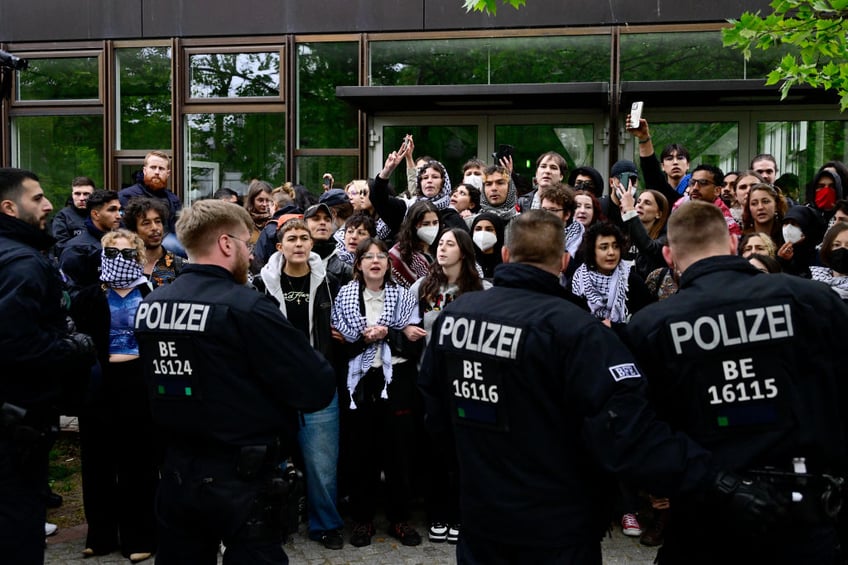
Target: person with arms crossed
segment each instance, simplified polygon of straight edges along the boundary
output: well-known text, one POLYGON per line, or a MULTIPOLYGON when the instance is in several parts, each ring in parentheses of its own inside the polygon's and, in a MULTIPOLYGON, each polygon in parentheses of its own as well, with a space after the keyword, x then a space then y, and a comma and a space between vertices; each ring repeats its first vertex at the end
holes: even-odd
MULTIPOLYGON (((665 423, 656 420, 645 395, 646 383, 627 348, 612 331, 570 301, 559 282, 564 246, 564 225, 555 215, 541 210, 529 210, 513 220, 504 251, 505 264, 498 268, 492 290, 464 294, 447 306, 437 320, 420 370, 419 385, 424 395, 428 423, 434 431, 452 427, 459 459, 462 531, 456 553, 459 564, 554 563, 602 564, 601 541, 609 525, 609 498, 614 492, 613 472, 662 496, 693 490, 712 492, 728 476, 713 466, 710 454, 683 434, 673 434, 665 423)), ((743 484, 723 498, 740 504, 739 514, 765 522, 779 515, 779 506, 761 483, 743 484)))
POLYGON ((781 274, 765 276, 736 253, 736 238, 728 234, 722 212, 709 202, 692 202, 683 205, 670 217, 665 258, 679 276, 679 293, 634 315, 627 328, 628 340, 646 376, 657 413, 677 431, 685 433, 712 452, 715 463, 748 481, 768 480, 780 495, 793 501, 787 505, 788 516, 769 527, 764 521, 755 533, 724 527, 720 544, 704 524, 728 522, 728 510, 707 499, 684 494, 672 498, 671 517, 657 563, 718 563, 836 563, 837 550, 835 519, 841 497, 837 484, 844 473, 846 451, 844 406, 848 405, 843 369, 833 356, 848 340, 848 310, 836 294, 820 284, 781 274))
POLYGON ((219 200, 200 200, 181 213, 176 230, 191 259, 173 283, 159 287, 140 304, 135 320, 135 331, 151 399, 152 417, 163 445, 164 460, 156 505, 159 543, 156 564, 216 564, 220 540, 226 545, 224 563, 289 563, 283 548, 285 499, 288 488, 280 464, 290 453, 297 427, 296 411, 312 412, 328 405, 335 394, 335 377, 331 365, 281 313, 273 300, 247 286, 250 256, 248 244, 253 222, 247 210, 219 200))

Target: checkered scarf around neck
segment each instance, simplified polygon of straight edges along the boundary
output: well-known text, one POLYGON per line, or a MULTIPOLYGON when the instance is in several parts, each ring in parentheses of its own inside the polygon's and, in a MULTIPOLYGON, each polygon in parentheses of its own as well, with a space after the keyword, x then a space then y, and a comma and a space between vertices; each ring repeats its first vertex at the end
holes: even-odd
POLYGON ((429 162, 417 169, 416 186, 417 199, 408 201, 408 207, 418 201, 424 200, 428 200, 439 210, 445 209, 450 205, 451 183, 447 172, 443 164, 434 160, 429 162), (425 170, 435 167, 439 169, 444 180, 442 190, 437 194, 432 197, 428 197, 424 196, 421 188, 421 177, 425 170))
POLYGON ((621 261, 610 276, 587 268, 585 263, 579 266, 574 274, 572 282, 572 290, 575 295, 585 297, 592 314, 601 320, 608 319, 612 322, 623 323, 628 321, 629 315, 626 304, 628 288, 628 279, 633 263, 629 261, 621 261))
POLYGON ((833 272, 830 268, 819 266, 810 266, 811 275, 813 280, 823 282, 829 286, 844 300, 848 299, 848 276, 844 277, 834 277, 833 272))
POLYGON ((342 227, 334 232, 333 237, 337 253, 337 257, 345 263, 349 265, 353 265, 355 257, 355 254, 347 250, 344 240, 345 232, 345 228, 342 227))
POLYGON ((579 221, 573 221, 565 227, 565 251, 568 251, 572 258, 576 255, 582 243, 585 227, 579 221))
MULTIPOLYGON (((359 281, 353 281, 342 287, 336 299, 332 315, 333 325, 343 336, 346 341, 352 343, 358 340, 367 326, 366 316, 360 312, 360 297, 364 291, 359 281)), ((356 409, 353 394, 362 377, 371 367, 377 354, 381 355, 384 380, 384 387, 380 397, 388 399, 388 387, 392 380, 391 350, 385 339, 368 345, 364 351, 349 361, 347 384, 351 397, 350 409, 356 409)), ((399 330, 406 326, 417 306, 417 300, 405 288, 387 283, 384 288, 384 298, 383 311, 375 324, 399 330)), ((369 300, 366 294, 363 300, 369 300)))
POLYGON ((514 183, 510 177, 508 185, 508 192, 504 203, 496 207, 490 204, 485 194, 485 189, 481 191, 481 212, 488 212, 496 215, 507 222, 516 216, 518 213, 516 209, 517 199, 517 190, 514 183))
POLYGON ((113 258, 106 258, 104 250, 101 253, 101 269, 100 280, 112 288, 123 289, 133 288, 148 281, 144 276, 143 266, 134 259, 126 259, 120 254, 113 258))

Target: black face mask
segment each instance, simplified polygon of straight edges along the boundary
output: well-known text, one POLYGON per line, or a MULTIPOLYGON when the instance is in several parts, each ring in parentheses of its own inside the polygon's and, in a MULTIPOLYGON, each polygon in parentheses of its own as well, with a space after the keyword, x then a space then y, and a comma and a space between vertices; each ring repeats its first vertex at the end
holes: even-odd
POLYGON ((830 262, 831 269, 836 272, 842 274, 848 274, 848 248, 841 248, 831 251, 830 262))

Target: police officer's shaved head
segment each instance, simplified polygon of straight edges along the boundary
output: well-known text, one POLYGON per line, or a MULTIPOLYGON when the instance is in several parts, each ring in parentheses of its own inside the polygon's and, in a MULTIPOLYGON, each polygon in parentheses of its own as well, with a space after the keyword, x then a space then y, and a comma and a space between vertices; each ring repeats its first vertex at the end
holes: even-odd
POLYGON ((681 272, 690 264, 702 258, 719 255, 735 254, 736 240, 729 233, 726 221, 720 209, 712 203, 700 201, 690 201, 680 206, 670 217, 667 230, 668 245, 675 267, 681 272))
POLYGON ((177 237, 190 255, 201 255, 209 249, 221 234, 233 233, 234 228, 243 228, 252 233, 254 224, 250 215, 244 208, 235 206, 231 203, 216 199, 208 199, 195 202, 188 208, 183 209, 176 223, 176 229, 177 237))
POLYGON ((530 210, 519 215, 509 224, 505 246, 508 250, 509 257, 508 261, 514 263, 525 263, 537 265, 543 265, 559 269, 561 264, 564 246, 564 224, 558 217, 544 210, 530 210))

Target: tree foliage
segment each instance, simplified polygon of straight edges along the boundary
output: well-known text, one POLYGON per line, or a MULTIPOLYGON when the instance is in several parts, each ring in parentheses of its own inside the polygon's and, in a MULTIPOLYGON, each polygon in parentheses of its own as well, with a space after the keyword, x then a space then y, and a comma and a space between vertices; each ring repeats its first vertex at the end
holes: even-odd
POLYGON ((773 0, 770 4, 773 12, 765 16, 758 13, 745 12, 737 19, 728 20, 733 26, 723 31, 723 45, 741 50, 747 60, 754 50, 770 50, 788 46, 792 51, 783 56, 776 67, 768 73, 766 84, 773 85, 780 83, 781 96, 785 99, 791 87, 804 84, 826 90, 835 90, 840 97, 840 104, 843 111, 848 107, 848 25, 845 18, 848 14, 848 0, 773 0))
MULTIPOLYGON (((497 9, 497 0, 464 0, 464 6, 467 12, 473 11, 484 12, 491 15, 496 15, 497 9)), ((514 8, 517 9, 525 5, 526 0, 501 0, 502 5, 510 5, 514 8)))

